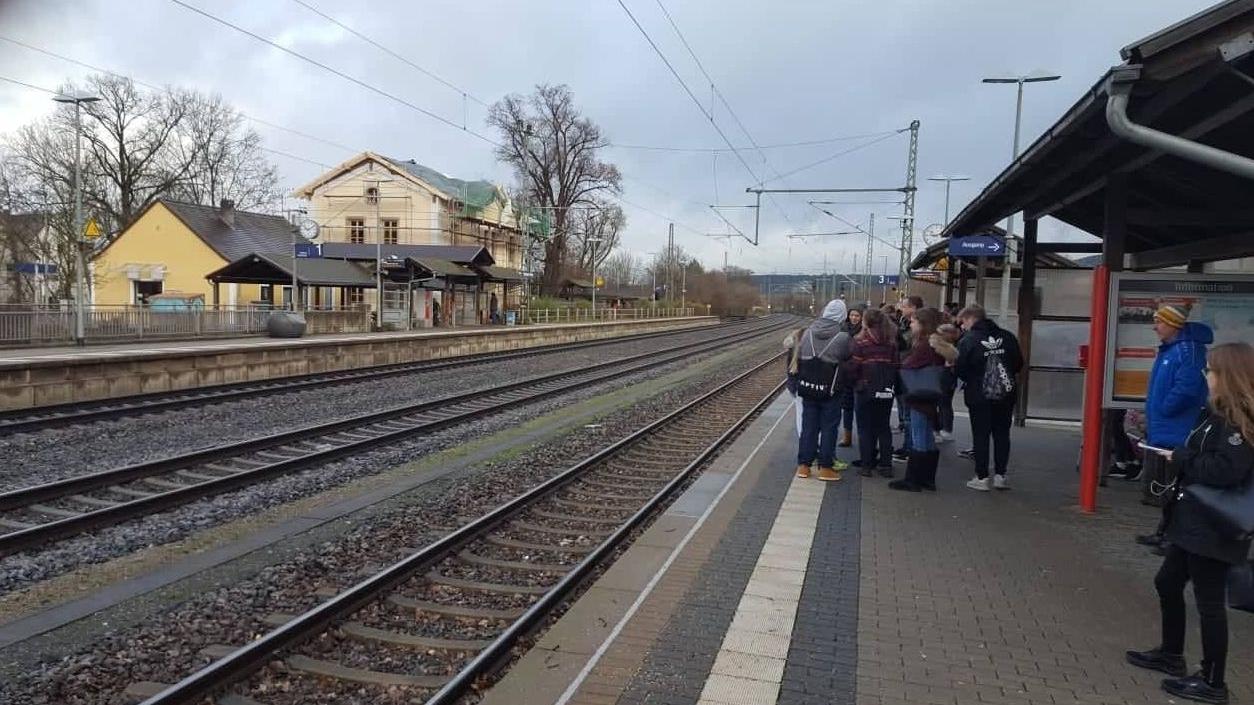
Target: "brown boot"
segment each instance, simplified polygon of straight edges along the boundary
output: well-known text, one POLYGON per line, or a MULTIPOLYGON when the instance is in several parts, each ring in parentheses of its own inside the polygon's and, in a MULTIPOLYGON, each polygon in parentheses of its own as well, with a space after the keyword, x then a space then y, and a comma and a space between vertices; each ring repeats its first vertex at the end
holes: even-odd
POLYGON ((806 464, 799 464, 797 468, 796 477, 805 479, 811 477, 811 466, 806 464))
POLYGON ((818 479, 824 481, 837 481, 841 480, 841 475, 839 471, 829 467, 820 467, 818 474, 818 479))
POLYGON ((850 430, 843 430, 842 433, 841 438, 838 444, 839 447, 852 447, 852 434, 850 430))

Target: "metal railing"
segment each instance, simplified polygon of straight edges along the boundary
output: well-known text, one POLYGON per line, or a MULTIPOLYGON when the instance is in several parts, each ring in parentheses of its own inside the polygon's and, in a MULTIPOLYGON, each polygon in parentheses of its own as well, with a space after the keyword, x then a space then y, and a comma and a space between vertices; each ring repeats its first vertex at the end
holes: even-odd
MULTIPOLYGON (((85 342, 120 342, 154 339, 168 339, 264 335, 269 317, 277 309, 266 307, 237 307, 227 306, 178 310, 162 309, 145 306, 116 306, 96 305, 88 309, 84 326, 85 342)), ((58 345, 75 343, 75 313, 72 308, 2 306, 0 310, 0 346, 58 345)), ((335 333, 368 332, 371 324, 369 311, 363 308, 345 310, 310 310, 304 312, 308 325, 307 333, 335 333)))
POLYGON ((694 308, 659 308, 650 307, 628 308, 600 308, 596 309, 573 307, 558 307, 560 308, 524 309, 523 322, 527 324, 542 324, 626 320, 641 320, 655 318, 683 317, 694 315, 694 308))

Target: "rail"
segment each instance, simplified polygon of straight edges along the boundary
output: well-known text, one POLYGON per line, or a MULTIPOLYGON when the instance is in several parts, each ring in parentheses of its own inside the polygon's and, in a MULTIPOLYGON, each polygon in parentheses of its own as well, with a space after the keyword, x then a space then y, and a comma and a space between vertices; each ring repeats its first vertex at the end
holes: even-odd
POLYGON ((690 307, 678 308, 660 308, 650 307, 628 308, 614 308, 608 307, 595 309, 574 307, 559 307, 561 308, 524 309, 524 322, 530 324, 540 324, 627 320, 643 320, 659 318, 685 317, 694 315, 695 308, 690 307))

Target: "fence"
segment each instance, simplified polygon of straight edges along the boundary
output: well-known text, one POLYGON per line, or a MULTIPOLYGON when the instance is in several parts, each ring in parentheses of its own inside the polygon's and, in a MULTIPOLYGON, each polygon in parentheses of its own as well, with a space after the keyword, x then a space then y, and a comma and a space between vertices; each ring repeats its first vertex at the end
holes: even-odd
POLYGON ((657 318, 692 316, 694 309, 690 307, 686 308, 655 308, 651 307, 631 308, 599 308, 594 311, 588 308, 568 307, 524 310, 524 323, 533 324, 566 323, 623 320, 639 320, 657 318))
MULTIPOLYGON (((262 335, 266 333, 269 316, 275 309, 260 307, 227 307, 179 310, 165 310, 142 306, 93 306, 85 313, 84 336, 86 342, 121 342, 152 339, 178 339, 262 335)), ((71 308, 0 307, 0 346, 72 344, 75 340, 75 311, 71 308)), ((370 328, 370 313, 364 309, 346 310, 311 310, 305 312, 309 333, 334 333, 367 332, 370 328)))

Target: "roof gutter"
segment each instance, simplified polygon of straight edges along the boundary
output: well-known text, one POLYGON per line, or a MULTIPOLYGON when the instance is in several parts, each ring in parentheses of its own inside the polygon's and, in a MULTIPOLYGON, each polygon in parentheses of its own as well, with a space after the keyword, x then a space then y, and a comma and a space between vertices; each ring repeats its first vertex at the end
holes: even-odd
POLYGON ((1112 133, 1125 140, 1173 156, 1248 179, 1254 180, 1254 159, 1249 158, 1135 123, 1130 118, 1127 111, 1131 93, 1140 75, 1140 65, 1116 66, 1111 72, 1107 87, 1109 97, 1106 107, 1106 119, 1112 133))

